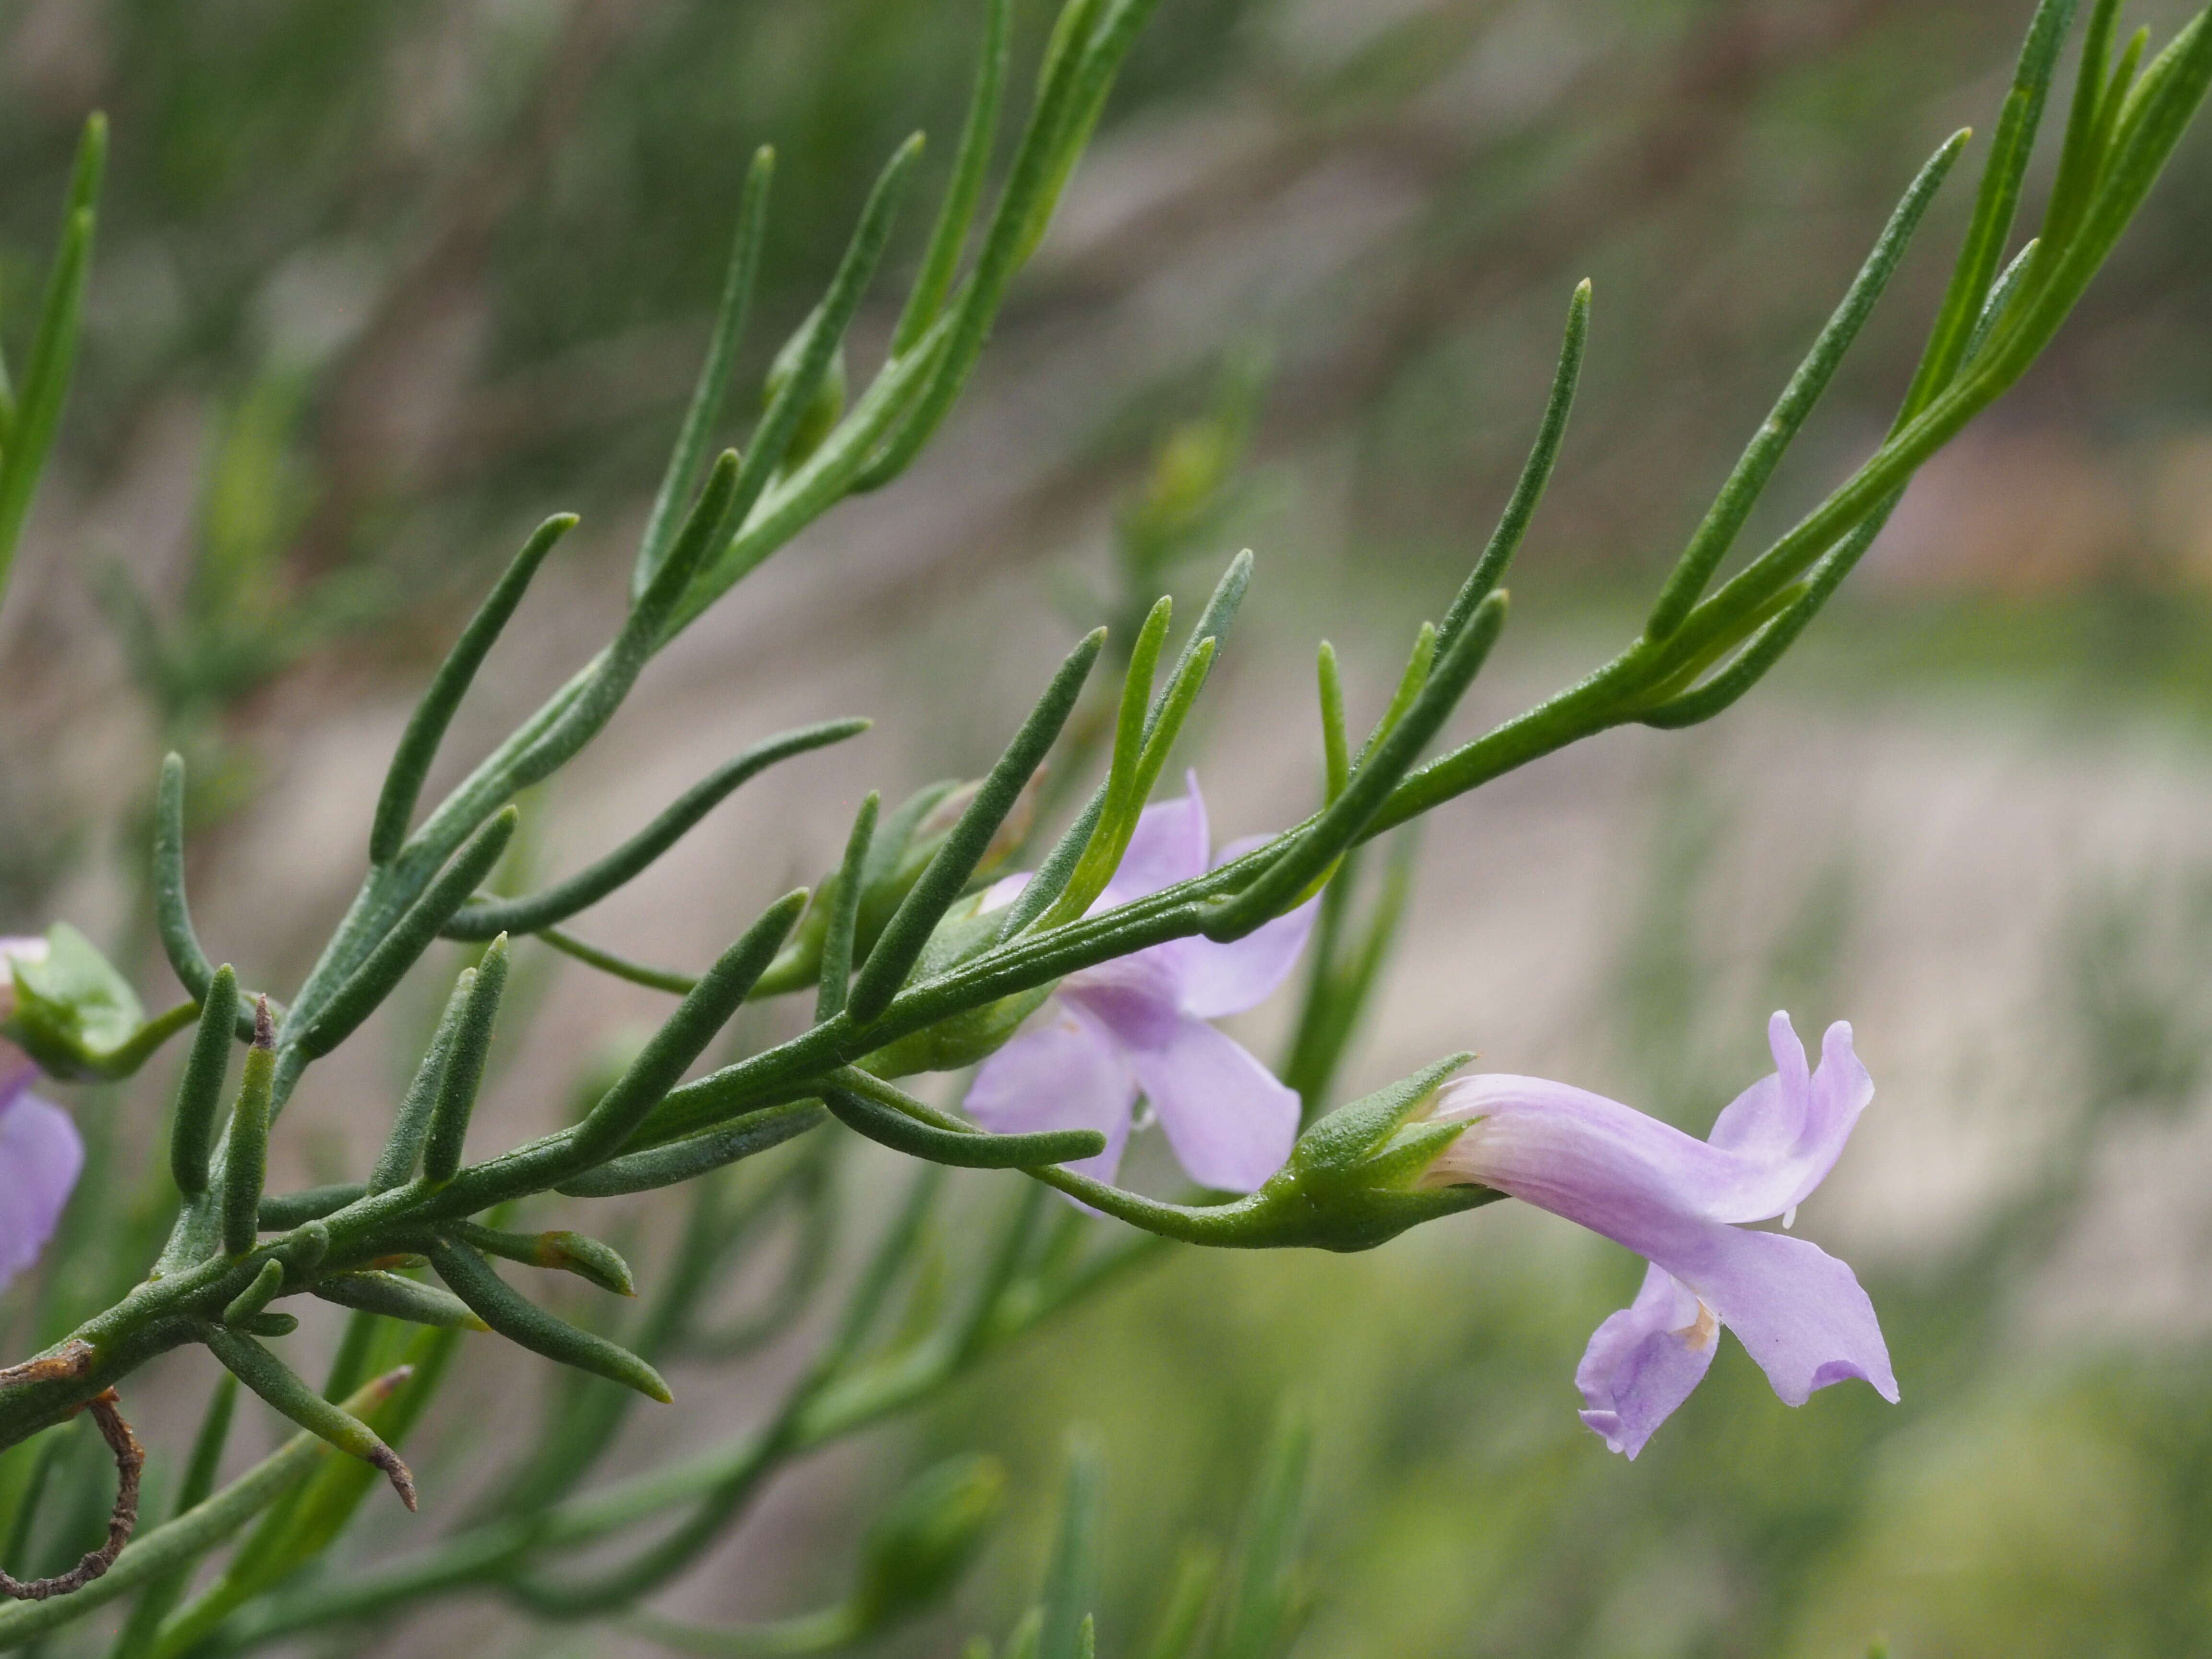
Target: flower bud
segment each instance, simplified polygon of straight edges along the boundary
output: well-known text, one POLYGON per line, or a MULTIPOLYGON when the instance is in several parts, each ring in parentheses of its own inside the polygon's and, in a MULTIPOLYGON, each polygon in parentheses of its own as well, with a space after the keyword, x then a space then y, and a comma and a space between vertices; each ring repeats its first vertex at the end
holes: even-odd
POLYGON ((68 1080, 85 1080, 106 1075, 105 1064, 136 1035, 143 1022, 143 1009, 131 985, 82 934, 66 924, 56 924, 43 940, 10 939, 0 944, 0 958, 8 969, 8 989, 0 995, 0 1033, 21 1048, 48 1074, 68 1080))
MULTIPOLYGON (((984 1060, 1011 1040, 1020 1025, 1051 994, 1052 984, 1019 992, 967 1011, 902 1037, 865 1057, 860 1064, 876 1076, 890 1079, 925 1073, 958 1070, 984 1060)), ((955 905, 933 931, 910 977, 918 983, 945 973, 991 947, 997 939, 1002 912, 984 908, 988 894, 974 894, 955 905)))
MULTIPOLYGON (((855 962, 861 962, 981 787, 981 780, 966 782, 945 781, 929 785, 883 817, 869 848, 856 924, 854 947, 855 962)), ((823 942, 842 876, 834 872, 815 885, 813 899, 798 929, 756 988, 756 994, 771 994, 809 986, 818 974, 823 942)), ((1001 870, 1023 843, 1034 820, 1038 777, 1033 777, 986 849, 973 878, 981 882, 1001 870)), ((977 1053, 978 1059, 999 1046, 994 1042, 977 1053)))
POLYGON ((876 1631, 927 1610, 950 1594, 969 1567, 1004 1506, 1005 1469, 994 1458, 972 1454, 950 1459, 925 1472, 897 1496, 871 1527, 865 1540, 852 1610, 861 1630, 876 1631))
POLYGON ((1018 1027, 1050 995, 1050 985, 1009 995, 904 1036, 866 1056, 860 1063, 870 1073, 889 1079, 926 1073, 959 1070, 988 1058, 1012 1039, 1018 1027))
POLYGON ((0 937, 0 1026, 12 1018, 16 999, 14 968, 17 961, 31 963, 43 962, 48 952, 47 940, 36 937, 0 937))
MULTIPOLYGON (((911 840, 896 864, 896 875, 904 877, 900 895, 916 879, 982 788, 982 779, 955 786, 943 793, 915 823, 911 840)), ((1035 818, 1036 801, 1047 769, 1041 767, 1029 778, 980 858, 971 879, 985 880, 997 873, 1026 841, 1035 818)))

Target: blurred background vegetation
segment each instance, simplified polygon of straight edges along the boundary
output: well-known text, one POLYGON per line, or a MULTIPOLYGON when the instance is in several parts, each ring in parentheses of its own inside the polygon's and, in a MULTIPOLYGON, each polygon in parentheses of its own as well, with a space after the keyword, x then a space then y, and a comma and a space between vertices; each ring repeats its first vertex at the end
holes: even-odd
MULTIPOLYGON (((1764 1066, 1764 1014, 1853 1019, 1881 1093, 1849 1158, 1800 1225, 1860 1268, 1890 1333, 1905 1403, 1848 1387, 1784 1409, 1738 1349, 1632 1467, 1578 1427, 1570 1377, 1589 1329, 1632 1291, 1640 1264, 1559 1224, 1499 1206, 1354 1259, 1168 1257, 908 1422, 792 1475, 666 1607, 702 1620, 794 1609, 902 1469, 946 1449, 1007 1456, 1017 1510, 960 1604, 902 1650, 939 1653, 1023 1604, 1042 1557, 1065 1425, 1098 1425, 1111 1489, 1101 1651, 1132 1655, 1188 1536, 1226 1537, 1279 1401, 1296 1401, 1315 1435, 1305 1656, 1531 1655, 2185 1654, 2212 1639, 2212 134, 2197 133, 2049 358, 1923 477, 1846 595, 1752 703, 1696 735, 1614 734, 1455 804, 1427 828, 1406 927, 1335 1098, 1455 1048, 1619 1094, 1697 1130, 1764 1066)), ((1534 424, 1569 288, 1595 278, 1594 345, 1559 479, 1516 574, 1516 624, 1470 718, 1495 718, 1562 681, 1628 623, 1922 157, 1954 126, 1990 123, 2028 8, 2020 0, 1166 0, 960 416, 909 479, 825 522, 670 653, 606 740, 532 815, 537 856, 565 868, 746 738, 799 719, 880 714, 876 735, 742 798, 593 921, 593 938, 653 961, 702 962, 781 877, 830 864, 854 799, 976 770, 1068 632, 1256 548, 1260 582, 1195 756, 1224 836, 1290 822, 1314 797, 1310 641, 1332 636, 1370 705, 1489 528, 1534 424)), ((586 520, 495 665, 479 737, 563 678, 611 613, 706 332, 745 156, 767 141, 781 157, 752 381, 820 288, 878 159, 917 125, 945 167, 979 24, 971 0, 475 0, 447 4, 20 0, 0 9, 0 330, 18 350, 79 123, 106 108, 114 149, 76 391, 0 635, 0 933, 71 915, 159 985, 137 884, 143 805, 164 746, 191 754, 201 926, 255 982, 294 975, 349 890, 368 803, 416 686, 529 522, 559 507, 586 520)), ((1966 195, 1951 196, 1789 467, 1771 513, 1802 507, 1880 436, 1942 279, 1966 195)), ((508 1057, 487 1133, 544 1128, 576 1074, 654 1006, 649 994, 538 960, 533 1041, 508 1057)), ((475 1349, 428 1429, 429 1484, 549 1382, 541 1366, 475 1349)), ((293 1175, 372 1146, 407 1033, 392 1033, 389 1068, 337 1066, 300 1105, 293 1175)), ((473 1602, 380 1633, 391 1652, 548 1652, 550 1637, 473 1602)), ((119 1225, 159 1087, 82 1100, 118 1149, 72 1224, 119 1225)), ((677 1376, 690 1425, 641 1425, 637 1455, 748 1413, 746 1375, 677 1376)), ((180 1447, 206 1383, 185 1358, 141 1428, 180 1447)), ((1039 50, 1047 8, 1018 8, 1019 62, 1039 50)), ((668 1224, 645 1206, 631 1224, 647 1261, 668 1224)), ((363 1547, 398 1547, 404 1522, 373 1515, 363 1547)), ((1291 994, 1246 1033, 1280 1043, 1291 994)), ((864 1200, 891 1171, 857 1159, 864 1200)))

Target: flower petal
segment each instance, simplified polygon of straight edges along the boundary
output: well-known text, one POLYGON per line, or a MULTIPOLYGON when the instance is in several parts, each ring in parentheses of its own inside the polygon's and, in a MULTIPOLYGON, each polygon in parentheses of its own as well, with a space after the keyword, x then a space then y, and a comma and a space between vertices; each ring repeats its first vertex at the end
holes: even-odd
POLYGON ((1784 1403, 1800 1407, 1816 1390, 1850 1378, 1864 1379, 1893 1404, 1900 1395, 1875 1310, 1848 1266, 1804 1240, 1780 1234, 1715 1224, 1698 1247, 1662 1264, 1692 1289, 1742 1341, 1784 1403))
POLYGON ((1618 1102, 1545 1079, 1486 1073, 1444 1085, 1430 1115, 1437 1121, 1472 1121, 1472 1127, 1439 1156, 1425 1177, 1430 1185, 1468 1182, 1493 1188, 1606 1236, 1653 1261, 1696 1238, 1745 1184, 1745 1162, 1618 1102))
POLYGON ((65 1110, 27 1091, 27 1079, 0 1090, 0 1287, 33 1262, 52 1233, 83 1164, 83 1148, 72 1119, 65 1110))
POLYGON ((1172 952, 1176 941, 1095 965, 1069 975, 1060 983, 1060 996, 1097 1018, 1119 1041, 1133 1048, 1158 1048, 1172 1041, 1180 1021, 1181 959, 1172 952))
POLYGON ((1586 1405, 1580 1419, 1604 1439, 1608 1449, 1633 1461, 1656 1428, 1687 1398, 1707 1372, 1717 1346, 1718 1325, 1696 1296, 1659 1266, 1652 1265, 1632 1306, 1609 1316, 1594 1333, 1575 1377, 1586 1405))
POLYGON ((1297 1133, 1300 1099, 1241 1045, 1200 1020, 1182 1018, 1164 1044, 1130 1048, 1128 1059, 1182 1166, 1194 1181, 1209 1188, 1243 1193, 1258 1188, 1286 1162, 1297 1133))
POLYGON ((1056 998, 1046 1005, 1043 1022, 1013 1038, 981 1065, 965 1099, 964 1109, 980 1125, 998 1133, 1023 1133, 1059 1129, 1092 1128, 1105 1133, 1108 1145, 1100 1155, 1066 1167, 1108 1182, 1114 1181, 1127 1144, 1138 1086, 1121 1045, 1093 1015, 1069 1001, 1056 998))
POLYGON ((1844 1021, 1832 1024, 1824 1036, 1821 1065, 1808 1076, 1804 1052, 1785 1013, 1778 1012, 1770 1018, 1770 1042, 1778 1072, 1753 1085, 1721 1113, 1710 1136, 1711 1146, 1744 1159, 1750 1178, 1716 1218, 1735 1221, 1761 1220, 1791 1211, 1816 1188, 1832 1169, 1874 1093, 1873 1080, 1853 1051, 1851 1027, 1844 1021))
MULTIPOLYGON (((1320 902, 1317 897, 1236 941, 1219 944, 1197 937, 1156 948, 1175 951, 1183 1011, 1195 1018, 1212 1019, 1245 1012, 1264 1001, 1289 977, 1310 935, 1320 902)), ((1216 863, 1226 863, 1269 838, 1255 837, 1229 845, 1216 863)))
POLYGON ((1188 794, 1144 808, 1121 861, 1107 889, 1093 907, 1093 915, 1206 873, 1209 866, 1210 836, 1206 811, 1194 772, 1187 774, 1188 794))

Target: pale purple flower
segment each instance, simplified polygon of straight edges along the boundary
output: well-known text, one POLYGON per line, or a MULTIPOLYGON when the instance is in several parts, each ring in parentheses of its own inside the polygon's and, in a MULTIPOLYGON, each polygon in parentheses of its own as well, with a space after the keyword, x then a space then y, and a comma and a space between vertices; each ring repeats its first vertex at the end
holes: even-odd
POLYGON ((1562 1084, 1514 1075, 1480 1075, 1443 1087, 1430 1116, 1472 1125, 1431 1167, 1428 1184, 1475 1183, 1502 1190, 1619 1242, 1651 1263, 1636 1301, 1599 1326, 1576 1373, 1587 1407, 1581 1417, 1612 1449, 1632 1458, 1705 1375, 1722 1327, 1734 1329, 1785 1404, 1801 1406, 1815 1390, 1849 1378, 1863 1378, 1893 1404, 1899 1392, 1872 1304, 1847 1266, 1805 1241, 1739 1224, 1782 1217, 1784 1225, 1832 1168, 1873 1093, 1872 1079, 1853 1054, 1850 1026, 1838 1021, 1826 1032, 1820 1069, 1813 1073, 1785 1012, 1771 1018, 1769 1037, 1778 1071, 1752 1085, 1722 1113, 1705 1142, 1625 1105, 1562 1084))
MULTIPOLYGON (((1194 1181, 1209 1188, 1243 1193, 1256 1189, 1286 1161, 1297 1133, 1301 1102, 1256 1057, 1206 1022, 1249 1010, 1273 993, 1290 974, 1311 929, 1311 902, 1231 944, 1198 938, 1174 940, 1066 976, 1042 1011, 1040 1023, 1013 1038, 982 1065, 965 1100, 968 1113, 998 1133, 1092 1127, 1108 1138, 1103 1153, 1069 1167, 1109 1182, 1117 1175, 1139 1095, 1148 1101, 1179 1163, 1194 1181)), ((1207 814, 1193 774, 1187 795, 1145 809, 1113 882, 1091 908, 1094 915, 1202 874, 1211 867, 1207 814)), ((1029 878, 1016 875, 998 884, 985 898, 986 909, 1010 902, 1029 878)), ((1258 842, 1224 848, 1223 863, 1258 842)))
MULTIPOLYGON (((35 1261, 54 1230, 83 1164, 83 1148, 69 1113, 29 1092, 38 1069, 10 1044, 0 1040, 0 1289, 35 1261)), ((12 959, 43 957, 46 946, 43 939, 0 939, 0 1022, 12 1012, 15 999, 12 959)))

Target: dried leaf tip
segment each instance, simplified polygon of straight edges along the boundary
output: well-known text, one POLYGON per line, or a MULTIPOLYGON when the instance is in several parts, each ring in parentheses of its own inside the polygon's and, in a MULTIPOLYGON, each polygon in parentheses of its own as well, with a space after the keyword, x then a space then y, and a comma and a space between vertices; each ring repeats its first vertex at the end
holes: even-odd
POLYGON ((410 1473, 403 1461, 387 1446, 380 1446, 372 1454, 369 1460, 385 1473, 396 1492, 410 1513, 419 1510, 416 1488, 410 1473))
POLYGON ((366 1399, 365 1403, 374 1403, 388 1398, 410 1380, 416 1372, 413 1364, 402 1364, 380 1376, 368 1383, 362 1392, 366 1399))

